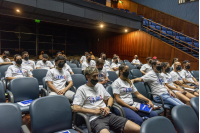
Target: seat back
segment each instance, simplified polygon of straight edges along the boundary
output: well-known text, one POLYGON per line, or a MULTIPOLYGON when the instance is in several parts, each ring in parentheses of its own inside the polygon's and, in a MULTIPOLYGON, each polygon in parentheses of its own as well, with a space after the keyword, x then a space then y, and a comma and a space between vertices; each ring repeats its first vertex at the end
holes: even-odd
POLYGON ((11 103, 0 103, 0 131, 2 133, 21 133, 22 120, 21 111, 19 107, 19 106, 16 105, 11 103))
POLYGON ((75 64, 67 64, 72 68, 77 68, 77 65, 75 64))
POLYGON ((72 68, 73 73, 76 74, 83 74, 82 69, 80 68, 72 68))
POLYGON ((32 133, 47 133, 59 131, 72 128, 72 116, 71 107, 68 99, 64 96, 55 95, 53 96, 43 97, 33 101, 30 106, 31 125, 32 133))
POLYGON ((137 78, 142 77, 142 74, 140 70, 138 69, 132 69, 131 72, 133 79, 137 78))
POLYGON ((5 95, 4 85, 2 81, 0 81, 0 103, 5 103, 6 102, 5 95))
POLYGON ((146 89, 143 83, 141 82, 138 82, 134 83, 134 85, 137 89, 139 93, 146 97, 148 97, 146 89))
POLYGON ((174 107, 173 106, 172 113, 172 117, 176 128, 178 132, 179 133, 199 133, 199 124, 198 119, 194 110, 190 107, 186 105, 179 105, 174 107))
POLYGON ((73 82, 73 86, 75 86, 77 90, 80 86, 81 86, 87 83, 85 76, 82 74, 73 74, 75 75, 71 75, 72 80, 73 82))
POLYGON ((195 97, 191 99, 190 102, 191 106, 194 110, 198 117, 199 119, 199 97, 195 97))
POLYGON ((176 133, 176 131, 173 125, 170 120, 165 117, 161 116, 156 116, 158 117, 153 117, 143 122, 143 124, 141 126, 140 133, 176 133))
POLYGON ((131 79, 132 79, 132 75, 129 69, 129 73, 128 78, 131 79))
POLYGON ((149 92, 151 92, 151 90, 148 84, 149 83, 144 83, 145 89, 146 87, 147 97, 148 99, 153 100, 153 96, 150 94, 148 95, 149 92))
POLYGON ((124 62, 130 62, 128 60, 124 60, 124 62))
POLYGON ((36 78, 28 77, 24 77, 22 78, 18 78, 11 80, 9 85, 9 89, 12 93, 14 97, 14 101, 15 103, 18 102, 31 99, 33 100, 39 97, 39 91, 38 80, 36 78))
POLYGON ((46 78, 47 71, 49 70, 45 69, 34 69, 32 72, 34 79, 35 77, 38 81, 38 84, 41 85, 43 85, 43 81, 42 81, 45 76, 46 78))
POLYGON ((0 65, 0 69, 1 77, 5 77, 5 73, 10 65, 0 65))
POLYGON ((136 69, 134 65, 130 64, 127 64, 129 67, 130 72, 132 69, 136 69))
POLYGON ((199 81, 199 71, 191 71, 191 73, 193 76, 194 77, 199 81))
POLYGON ((108 71, 109 77, 108 75, 109 80, 114 82, 118 77, 116 73, 117 72, 112 71, 108 71))

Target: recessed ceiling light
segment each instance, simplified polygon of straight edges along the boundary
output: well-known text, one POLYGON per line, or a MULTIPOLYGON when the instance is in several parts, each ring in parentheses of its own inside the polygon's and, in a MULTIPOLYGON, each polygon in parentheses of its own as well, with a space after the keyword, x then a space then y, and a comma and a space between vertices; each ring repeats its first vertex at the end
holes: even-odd
POLYGON ((125 32, 127 32, 127 29, 125 29, 125 32))
POLYGON ((19 8, 18 10, 17 8, 16 12, 20 12, 19 8))
POLYGON ((101 23, 100 27, 102 28, 103 26, 101 23))

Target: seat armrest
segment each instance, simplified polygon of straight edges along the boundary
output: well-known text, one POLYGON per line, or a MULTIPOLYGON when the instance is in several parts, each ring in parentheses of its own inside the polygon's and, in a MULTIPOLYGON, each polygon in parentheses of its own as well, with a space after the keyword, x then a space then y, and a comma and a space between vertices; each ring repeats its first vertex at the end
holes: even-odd
POLYGON ((121 116, 125 118, 126 118, 126 117, 123 107, 115 102, 114 104, 113 102, 113 108, 115 108, 119 111, 120 115, 121 116))
POLYGON ((164 102, 161 96, 160 95, 149 92, 148 91, 148 95, 152 94, 150 95, 155 95, 160 97, 162 104, 163 109, 164 107, 164 102))
POLYGON ((6 91, 6 80, 3 78, 2 80, 4 87, 5 93, 6 91))
POLYGON ((7 90, 5 91, 7 92, 9 99, 8 97, 9 101, 9 102, 14 103, 14 97, 11 91, 7 90))
POLYGON ((26 125, 22 125, 21 127, 22 133, 30 133, 30 132, 26 125))
POLYGON ((48 96, 49 95, 46 89, 42 88, 41 89, 41 96, 44 97, 42 96, 48 96), (43 94, 44 91, 44 95, 43 94))
POLYGON ((83 131, 79 128, 76 126, 76 115, 78 115, 84 118, 88 131, 88 133, 91 133, 91 128, 89 120, 89 118, 87 117, 88 116, 82 113, 78 113, 74 112, 74 119, 73 124, 75 128, 75 129, 79 130, 79 131, 84 133, 84 131, 83 131))
POLYGON ((76 93, 77 90, 75 86, 73 86, 73 88, 75 91, 76 93))

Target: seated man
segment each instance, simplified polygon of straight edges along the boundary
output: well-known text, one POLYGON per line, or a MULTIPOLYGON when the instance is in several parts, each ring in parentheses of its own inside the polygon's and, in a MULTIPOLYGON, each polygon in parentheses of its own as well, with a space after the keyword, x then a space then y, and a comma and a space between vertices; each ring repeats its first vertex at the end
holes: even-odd
POLYGON ((151 61, 152 63, 152 57, 147 57, 146 60, 147 64, 144 64, 141 68, 140 70, 143 75, 144 75, 150 71, 152 70, 151 61))
POLYGON ((110 62, 106 60, 106 54, 105 53, 101 53, 100 56, 99 60, 100 59, 103 59, 105 62, 103 68, 107 69, 105 70, 107 71, 111 71, 110 64, 110 62))
POLYGON ((13 64, 8 57, 10 55, 9 51, 5 51, 2 53, 2 57, 0 57, 0 65, 6 65, 13 64))
POLYGON ((164 103, 168 104, 172 107, 176 106, 177 105, 185 105, 178 99, 177 99, 173 92, 165 85, 165 82, 164 82, 166 79, 163 80, 161 74, 161 68, 162 70, 161 62, 157 60, 153 60, 152 63, 153 70, 144 75, 140 78, 133 79, 132 81, 137 82, 147 82, 151 89, 151 92, 155 94, 153 97, 154 101, 159 102, 157 103, 162 103, 160 97, 158 96, 159 94, 162 98, 164 103))
POLYGON ((140 131, 140 126, 123 117, 118 116, 114 115, 116 114, 110 113, 110 107, 111 107, 113 103, 113 99, 103 86, 103 85, 98 83, 98 72, 97 68, 90 66, 85 69, 84 73, 88 81, 87 84, 85 84, 81 86, 77 89, 73 103, 73 111, 75 112, 79 112, 84 113, 88 116, 91 127, 92 132, 97 133, 109 133, 110 128, 111 129, 115 131, 117 133, 127 132, 132 133, 139 133, 140 131), (104 100, 107 100, 107 106, 104 102, 104 100))
POLYGON ((9 81, 16 78, 25 77, 33 77, 32 74, 32 72, 28 69, 22 65, 22 59, 21 55, 17 54, 14 56, 14 61, 16 62, 15 65, 13 65, 9 66, 6 72, 5 78, 9 81))
POLYGON ((170 74, 172 78, 173 83, 177 84, 176 85, 184 87, 186 90, 192 93, 196 96, 199 96, 199 92, 198 88, 197 88, 194 86, 190 86, 186 84, 183 80, 183 76, 182 78, 181 74, 182 76, 181 71, 181 64, 180 62, 176 62, 174 63, 174 67, 173 71, 170 72, 170 74))
POLYGON ((139 60, 137 55, 133 56, 135 57, 135 60, 134 58, 132 62, 133 64, 134 65, 141 65, 141 64, 140 60, 139 60))
POLYGON ((92 55, 88 54, 86 56, 86 62, 85 60, 82 64, 82 71, 84 72, 85 69, 89 66, 94 66, 95 67, 96 66, 96 62, 93 60, 91 60, 91 56, 92 55))
POLYGON ((107 71, 103 66, 104 66, 104 60, 100 59, 99 58, 96 62, 96 68, 98 69, 99 75, 98 81, 100 81, 98 83, 102 84, 106 89, 107 86, 107 82, 109 81, 108 77, 109 75, 107 71))
POLYGON ((36 69, 47 69, 48 70, 53 68, 54 67, 52 63, 49 61, 48 62, 48 58, 49 58, 47 54, 43 54, 43 56, 42 60, 38 61, 36 64, 36 69))
POLYGON ((47 82, 47 88, 50 96, 51 95, 63 95, 67 97, 71 102, 73 98, 73 96, 75 93, 70 90, 69 89, 73 86, 73 82, 70 75, 68 71, 63 70, 63 68, 65 64, 65 57, 63 56, 59 56, 55 58, 55 68, 48 70, 48 71, 46 75, 45 81, 47 82), (66 84, 67 81, 68 83, 67 87, 65 86, 66 84))
POLYGON ((81 58, 80 60, 80 64, 81 64, 86 61, 86 55, 90 53, 86 52, 85 53, 81 58))
POLYGON ((35 69, 35 62, 31 60, 29 60, 29 55, 27 51, 23 51, 25 52, 22 52, 22 56, 23 60, 22 58, 22 64, 23 66, 31 71, 34 69, 35 69))
POLYGON ((119 68, 120 64, 118 64, 118 59, 115 55, 115 57, 113 57, 113 63, 111 65, 111 69, 116 72, 117 76, 119 72, 119 68))

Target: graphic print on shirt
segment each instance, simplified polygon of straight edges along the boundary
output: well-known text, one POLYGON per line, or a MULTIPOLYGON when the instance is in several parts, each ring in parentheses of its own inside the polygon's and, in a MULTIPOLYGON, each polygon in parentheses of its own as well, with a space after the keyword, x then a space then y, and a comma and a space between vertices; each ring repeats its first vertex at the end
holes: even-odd
POLYGON ((191 74, 189 74, 185 76, 187 77, 185 78, 192 78, 191 74))
POLYGON ((103 100, 102 96, 100 95, 101 96, 91 97, 91 96, 87 99, 91 102, 89 103, 93 103, 93 104, 98 101, 103 100))
POLYGON ((158 77, 157 81, 158 83, 163 84, 164 82, 164 80, 163 79, 159 79, 158 77))
POLYGON ((57 79, 66 79, 66 78, 65 74, 64 76, 56 74, 55 77, 57 79))
POLYGON ((99 79, 101 77, 105 77, 105 75, 106 74, 102 73, 100 74, 99 75, 99 79))
POLYGON ((133 88, 134 87, 129 88, 123 87, 122 86, 123 92, 132 92, 133 88))

